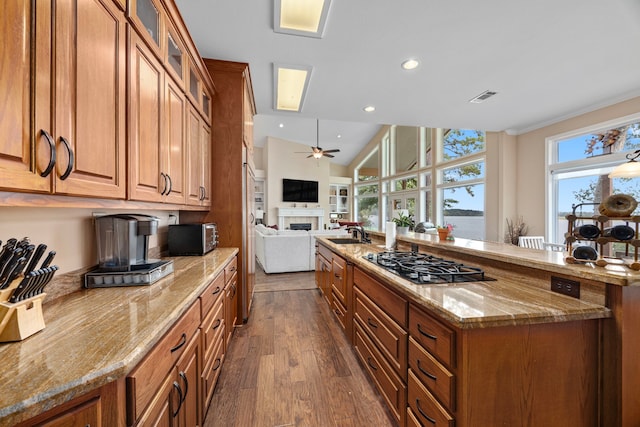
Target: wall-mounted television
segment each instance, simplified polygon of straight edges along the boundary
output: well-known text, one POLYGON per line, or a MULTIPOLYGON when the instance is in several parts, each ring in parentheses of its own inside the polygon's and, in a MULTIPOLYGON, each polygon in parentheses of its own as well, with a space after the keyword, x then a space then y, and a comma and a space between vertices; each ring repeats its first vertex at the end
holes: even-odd
POLYGON ((316 181, 299 180, 289 179, 283 179, 283 202, 299 202, 318 203, 318 182, 316 181))

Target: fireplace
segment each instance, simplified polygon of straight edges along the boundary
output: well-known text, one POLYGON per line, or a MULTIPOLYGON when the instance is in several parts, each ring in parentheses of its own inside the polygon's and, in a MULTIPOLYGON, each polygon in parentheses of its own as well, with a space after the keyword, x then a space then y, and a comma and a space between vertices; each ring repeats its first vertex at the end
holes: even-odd
POLYGON ((312 227, 311 223, 290 223, 289 226, 290 230, 301 230, 310 231, 312 227))

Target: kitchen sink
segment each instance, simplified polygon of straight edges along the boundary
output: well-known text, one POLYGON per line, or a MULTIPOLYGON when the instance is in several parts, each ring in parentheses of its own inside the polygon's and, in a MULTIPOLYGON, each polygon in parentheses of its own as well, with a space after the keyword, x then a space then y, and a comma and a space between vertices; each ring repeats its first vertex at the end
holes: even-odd
POLYGON ((362 242, 358 239, 354 238, 327 238, 327 240, 337 244, 357 244, 362 242))

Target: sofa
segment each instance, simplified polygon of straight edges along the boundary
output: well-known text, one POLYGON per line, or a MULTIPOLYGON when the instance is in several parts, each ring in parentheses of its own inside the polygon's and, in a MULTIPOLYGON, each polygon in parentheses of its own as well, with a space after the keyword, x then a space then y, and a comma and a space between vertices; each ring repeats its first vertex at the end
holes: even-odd
POLYGON ((315 243, 316 236, 329 237, 343 237, 350 234, 344 228, 328 230, 276 230, 260 224, 255 226, 255 249, 257 261, 266 273, 275 273, 309 271, 315 270, 315 262, 316 252, 315 243))

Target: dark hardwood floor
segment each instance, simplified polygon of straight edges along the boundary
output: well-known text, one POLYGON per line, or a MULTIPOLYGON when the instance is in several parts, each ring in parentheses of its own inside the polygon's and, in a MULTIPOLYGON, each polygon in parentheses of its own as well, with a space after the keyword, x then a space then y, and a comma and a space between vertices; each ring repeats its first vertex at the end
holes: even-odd
MULTIPOLYGON (((357 426, 376 427, 393 426, 382 400, 366 377, 337 322, 317 289, 263 291, 254 293, 252 313, 247 324, 236 329, 203 427, 225 426, 251 427, 272 426, 357 426)), ((293 288, 299 288, 301 282, 314 282, 313 273, 302 273, 266 276, 258 272, 256 284, 266 281, 279 284, 275 289, 286 289, 286 281, 295 282, 293 288)))

